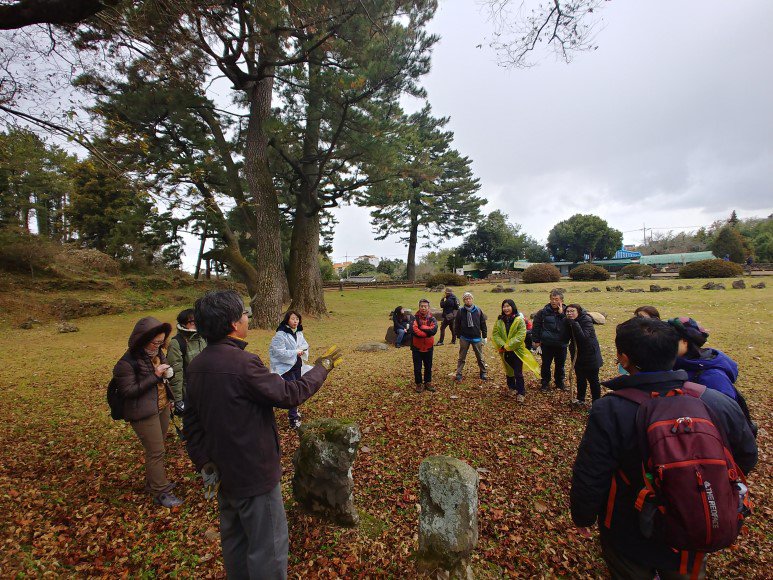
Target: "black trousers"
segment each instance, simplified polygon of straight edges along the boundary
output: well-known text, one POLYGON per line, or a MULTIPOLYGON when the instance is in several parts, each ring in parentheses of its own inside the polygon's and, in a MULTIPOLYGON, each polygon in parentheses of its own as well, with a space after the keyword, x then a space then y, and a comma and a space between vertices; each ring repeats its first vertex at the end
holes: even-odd
POLYGON ((427 352, 422 352, 416 349, 412 349, 413 364, 414 370, 414 376, 416 384, 429 383, 432 381, 432 375, 433 353, 434 348, 430 348, 427 352), (423 381, 422 378, 422 365, 423 367, 423 381))
POLYGON ((542 355, 541 368, 541 384, 543 388, 549 387, 551 376, 551 364, 555 361, 554 379, 556 387, 563 387, 564 383, 565 373, 564 368, 567 355, 567 347, 541 344, 542 355))
POLYGON ((444 342, 444 338, 446 329, 449 326, 451 335, 452 342, 455 342, 456 338, 454 331, 454 318, 451 318, 450 320, 443 317, 441 324, 440 331, 440 337, 439 342, 444 342))
POLYGON ((601 395, 599 375, 599 369, 588 369, 576 368, 577 388, 577 400, 584 401, 586 397, 587 385, 590 382, 591 397, 592 401, 596 401, 601 395))

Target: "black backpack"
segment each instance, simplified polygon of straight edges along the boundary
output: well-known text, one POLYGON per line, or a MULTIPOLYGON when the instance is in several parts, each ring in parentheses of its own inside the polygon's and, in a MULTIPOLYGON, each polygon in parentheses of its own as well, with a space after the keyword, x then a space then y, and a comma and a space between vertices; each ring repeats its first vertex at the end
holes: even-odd
MULTIPOLYGON (((121 394, 116 381, 113 377, 107 387, 107 400, 110 410, 110 415, 113 420, 124 420, 124 398, 121 394)), ((134 371, 135 375, 138 374, 139 368, 139 362, 131 356, 128 359, 134 371)))

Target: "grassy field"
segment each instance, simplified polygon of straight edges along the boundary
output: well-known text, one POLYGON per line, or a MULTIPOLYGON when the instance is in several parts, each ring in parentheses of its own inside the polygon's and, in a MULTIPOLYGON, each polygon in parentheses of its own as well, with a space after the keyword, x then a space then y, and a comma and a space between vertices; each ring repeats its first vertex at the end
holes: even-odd
MULTIPOLYGON (((568 515, 568 488, 575 451, 584 427, 585 412, 568 408, 566 394, 538 394, 533 376, 527 381, 527 405, 517 405, 505 396, 504 375, 490 345, 486 347, 491 380, 481 385, 471 353, 462 385, 451 384, 457 352, 450 344, 435 350, 436 393, 414 394, 409 349, 364 354, 354 350, 359 343, 383 340, 390 311, 398 304, 415 309, 419 297, 427 296, 436 307, 441 296, 416 289, 327 291, 328 318, 303 321, 313 357, 334 342, 343 348, 346 360, 316 396, 303 407, 304 418, 343 417, 357 420, 364 436, 354 470, 356 502, 362 511, 362 524, 356 529, 344 529, 319 522, 299 510, 290 496, 291 461, 298 440, 281 411, 277 414, 284 456, 283 484, 290 528, 290 576, 295 577, 415 577, 412 555, 417 546, 418 467, 424 456, 450 454, 480 469, 480 543, 473 562, 478 577, 599 577, 604 569, 596 542, 576 534, 568 515)), ((0 571, 3 577, 99 575, 222 577, 216 505, 205 501, 181 444, 169 435, 167 470, 185 504, 175 511, 154 507, 143 493, 142 449, 127 424, 110 421, 103 393, 114 363, 124 351, 133 323, 146 313, 171 322, 184 303, 172 303, 164 310, 78 319, 79 333, 58 334, 52 321, 25 331, 0 321, 0 571)), ((675 291, 662 293, 604 293, 605 283, 563 282, 567 301, 607 314, 608 324, 597 329, 604 356, 603 378, 615 375, 614 328, 642 304, 656 305, 664 316, 690 315, 710 330, 709 345, 725 351, 740 364, 739 383, 761 428, 759 466, 749 479, 757 510, 738 546, 710 559, 710 577, 769 578, 771 562, 771 471, 769 457, 771 422, 771 304, 773 288, 715 291, 698 290, 704 281, 657 281, 675 291), (676 291, 678 285, 692 284, 692 291, 676 291), (595 284, 602 293, 584 292, 595 284)), ((491 286, 475 285, 475 300, 494 323, 502 298, 513 297, 520 310, 528 314, 545 305, 550 285, 519 286, 513 295, 491 294, 491 286)), ((269 331, 250 331, 248 348, 266 360, 269 331)), ((625 288, 650 288, 647 281, 621 282, 625 288)))

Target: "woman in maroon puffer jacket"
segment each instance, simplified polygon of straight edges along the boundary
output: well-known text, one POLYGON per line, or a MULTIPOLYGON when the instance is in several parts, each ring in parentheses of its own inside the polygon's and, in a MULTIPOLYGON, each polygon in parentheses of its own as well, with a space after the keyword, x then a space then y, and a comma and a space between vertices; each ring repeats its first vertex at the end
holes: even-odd
POLYGON ((124 401, 124 417, 131 425, 144 447, 146 476, 145 490, 153 496, 154 502, 165 507, 175 507, 183 502, 170 492, 174 485, 167 480, 164 465, 165 446, 164 441, 170 420, 170 408, 173 397, 165 377, 172 369, 167 363, 161 347, 167 343, 171 328, 170 324, 161 322, 151 316, 139 320, 131 333, 128 343, 129 348, 114 367, 113 375, 124 401))

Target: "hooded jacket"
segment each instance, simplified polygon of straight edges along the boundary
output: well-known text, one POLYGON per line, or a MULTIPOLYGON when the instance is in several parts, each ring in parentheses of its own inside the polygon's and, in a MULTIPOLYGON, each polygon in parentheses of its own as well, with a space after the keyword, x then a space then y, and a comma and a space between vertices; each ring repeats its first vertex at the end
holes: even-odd
MULTIPOLYGON (((113 374, 124 402, 124 416, 126 421, 137 421, 151 416, 158 413, 158 385, 164 380, 155 375, 155 369, 151 357, 143 348, 157 335, 164 332, 166 341, 171 331, 171 324, 163 323, 152 317, 144 317, 137 322, 129 338, 128 343, 129 348, 114 367, 113 374)), ((160 347, 157 354, 161 364, 167 362, 163 352, 160 347)), ((172 392, 166 383, 167 396, 172 400, 172 392)))
MULTIPOLYGON (((534 373, 536 377, 540 377, 540 364, 526 346, 525 342, 527 327, 524 316, 520 313, 512 318, 513 319, 508 330, 505 320, 501 318, 497 319, 494 326, 492 334, 492 341, 498 350, 511 351, 522 361, 526 367, 534 373)), ((507 364, 504 351, 499 353, 505 372, 508 377, 514 376, 514 369, 507 364)))
POLYGON ((734 384, 738 376, 738 364, 721 351, 710 348, 701 349, 701 357, 697 359, 690 359, 683 357, 677 357, 674 369, 686 371, 690 381, 700 384, 729 396, 734 400, 737 400, 737 393, 734 384))
POLYGON ((298 359, 298 350, 303 350, 304 354, 301 358, 302 362, 308 361, 309 355, 309 346, 302 332, 302 326, 298 326, 297 330, 294 333, 287 324, 280 324, 275 335, 272 339, 269 348, 270 365, 272 372, 282 375, 293 368, 296 364, 298 359))
POLYGON ((182 401, 184 397, 186 382, 184 370, 187 366, 206 346, 206 340, 199 334, 195 331, 189 330, 178 324, 177 327, 178 333, 170 342, 166 357, 167 363, 171 365, 174 371, 174 375, 169 381, 170 387, 174 396, 174 401, 182 401), (179 342, 178 335, 186 344, 186 351, 184 356, 179 342), (183 355, 185 359, 183 362, 183 355))
POLYGON ((574 320, 565 317, 565 323, 568 329, 568 334, 570 341, 569 348, 575 369, 585 369, 589 370, 598 369, 603 365, 603 361, 592 318, 588 313, 584 311, 574 320))
POLYGON ((188 453, 197 470, 212 460, 221 473, 221 491, 232 498, 244 498, 265 494, 279 483, 281 472, 279 438, 275 421, 274 407, 287 409, 298 406, 320 389, 328 373, 322 365, 316 365, 299 380, 287 381, 279 375, 269 371, 258 356, 245 350, 247 342, 231 337, 212 342, 188 366, 187 400, 184 428, 188 453))
MULTIPOLYGON (((608 394, 594 402, 589 415, 585 432, 579 447, 573 470, 570 500, 572 519, 577 526, 585 527, 593 525, 598 520, 601 535, 621 554, 639 564, 664 570, 679 570, 679 554, 656 538, 646 538, 640 533, 638 513, 635 508, 636 495, 643 486, 642 459, 636 425, 637 404, 627 399, 608 394)), ((707 388, 700 398, 710 409, 727 438, 730 449, 739 468, 746 474, 757 464, 757 444, 739 406, 729 398, 707 388)), ((630 387, 650 392, 661 392, 680 387, 688 378, 685 371, 659 371, 620 376, 602 384, 613 391, 630 387)))

